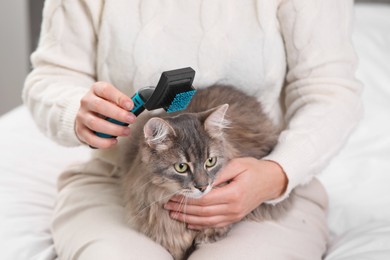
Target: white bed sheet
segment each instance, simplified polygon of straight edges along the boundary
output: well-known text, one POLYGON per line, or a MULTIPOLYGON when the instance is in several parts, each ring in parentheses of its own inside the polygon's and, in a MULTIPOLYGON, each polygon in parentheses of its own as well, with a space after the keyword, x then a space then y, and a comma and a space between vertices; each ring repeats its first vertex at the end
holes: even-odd
POLYGON ((320 176, 321 180, 328 191, 330 199, 329 226, 333 236, 327 260, 354 260, 365 259, 386 260, 390 259, 390 115, 390 6, 381 4, 373 5, 364 4, 356 6, 356 30, 353 38, 360 61, 358 76, 365 86, 363 97, 365 109, 365 115, 359 126, 351 137, 347 145, 320 176))
MULTIPOLYGON (((357 5, 356 10, 356 31, 354 35, 354 42, 361 61, 358 74, 365 86, 363 96, 365 107, 365 117, 350 139, 346 147, 320 176, 330 196, 329 226, 333 237, 326 260, 390 259, 390 173, 390 7, 383 5, 357 5)), ((38 259, 47 260, 56 258, 51 238, 49 225, 56 192, 56 180, 59 173, 68 165, 75 162, 84 161, 89 158, 88 148, 63 148, 49 141, 37 130, 25 107, 20 107, 0 118, 0 249, 0 259, 12 260, 23 259, 38 259)))
POLYGON ((1 146, 0 157, 0 259, 4 260, 33 259, 54 259, 56 255, 54 250, 49 227, 50 219, 56 193, 56 180, 61 171, 68 165, 75 162, 89 159, 89 152, 87 148, 65 148, 57 145, 50 141, 39 132, 25 107, 20 107, 0 118, 0 142, 1 146))

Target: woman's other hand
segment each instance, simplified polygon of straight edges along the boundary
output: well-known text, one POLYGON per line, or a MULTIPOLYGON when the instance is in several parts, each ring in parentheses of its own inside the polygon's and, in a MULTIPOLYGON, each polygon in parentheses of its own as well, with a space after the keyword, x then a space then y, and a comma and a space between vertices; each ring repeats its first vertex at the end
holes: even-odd
POLYGON ((111 84, 104 82, 96 82, 91 88, 89 92, 81 99, 80 108, 76 116, 75 129, 76 134, 79 140, 95 148, 109 148, 117 143, 116 138, 104 138, 97 136, 95 132, 105 133, 114 136, 126 136, 130 134, 130 128, 112 123, 104 119, 107 117, 129 124, 134 123, 136 117, 130 112, 134 105, 132 100, 126 95, 121 92, 111 84))
POLYGON ((230 181, 227 185, 220 187, 216 187, 203 197, 199 199, 187 199, 180 196, 173 197, 164 207, 170 211, 171 218, 187 223, 190 229, 201 229, 211 227, 223 227, 239 221, 262 203, 268 200, 274 199, 282 195, 286 188, 288 181, 286 176, 281 167, 276 163, 271 161, 259 160, 252 158, 238 158, 229 162, 221 171, 214 185, 215 186, 225 182, 230 181), (185 206, 182 205, 183 201, 187 203, 185 206))

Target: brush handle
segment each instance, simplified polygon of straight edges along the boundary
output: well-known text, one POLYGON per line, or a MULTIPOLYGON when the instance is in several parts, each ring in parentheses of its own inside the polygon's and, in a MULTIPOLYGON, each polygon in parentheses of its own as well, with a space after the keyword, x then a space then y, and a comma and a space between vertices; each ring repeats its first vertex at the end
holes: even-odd
MULTIPOLYGON (((134 108, 129 112, 131 112, 136 116, 137 116, 145 110, 144 106, 144 101, 140 96, 138 92, 136 92, 132 98, 131 98, 134 104, 134 108)), ((121 122, 112 118, 108 118, 107 116, 106 120, 110 122, 115 124, 124 126, 128 126, 128 124, 123 122, 121 122)), ((116 138, 116 136, 109 135, 104 133, 96 132, 95 132, 97 136, 101 137, 102 138, 116 138)))

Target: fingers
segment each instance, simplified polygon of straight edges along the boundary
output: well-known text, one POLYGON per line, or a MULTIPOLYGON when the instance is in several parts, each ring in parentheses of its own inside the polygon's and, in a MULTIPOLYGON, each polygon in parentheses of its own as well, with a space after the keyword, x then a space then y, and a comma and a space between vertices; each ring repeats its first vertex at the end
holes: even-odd
POLYGON ((112 118, 125 123, 130 124, 135 122, 136 116, 131 113, 127 111, 108 101, 96 96, 92 95, 86 97, 81 100, 81 107, 87 112, 93 112, 98 115, 101 115, 105 117, 112 118))
POLYGON ((98 132, 108 134, 114 136, 128 136, 130 133, 130 128, 112 123, 92 113, 86 113, 82 115, 82 119, 85 126, 89 129, 95 132, 98 132))
POLYGON ((202 206, 185 203, 184 206, 182 202, 186 200, 182 200, 181 202, 171 201, 165 204, 164 208, 173 212, 182 212, 189 215, 193 215, 207 217, 224 214, 228 211, 228 207, 227 204, 223 204, 206 206, 202 206))
POLYGON ((232 221, 228 220, 227 221, 228 217, 225 215, 220 215, 208 217, 197 216, 193 215, 181 214, 182 213, 171 212, 170 214, 171 218, 181 222, 186 223, 188 224, 188 228, 193 229, 201 229, 214 227, 213 228, 223 227, 228 225, 232 223, 232 221))
POLYGON ((80 141, 86 143, 95 148, 109 148, 117 143, 115 138, 104 138, 97 136, 95 132, 102 133, 113 136, 127 136, 130 134, 130 130, 127 126, 119 125, 108 121, 104 118, 111 118, 127 124, 131 124, 135 122, 136 116, 128 111, 133 108, 133 104, 132 100, 109 83, 102 82, 98 82, 93 85, 88 93, 80 100, 80 108, 77 114, 76 119, 75 131, 80 141))
POLYGON ((110 122, 102 118, 95 114, 91 113, 81 113, 76 120, 76 125, 75 130, 79 139, 83 142, 93 147, 102 149, 109 148, 117 143, 115 138, 104 138, 100 137, 95 133, 104 133, 113 136, 128 136, 130 133, 130 128, 126 126, 121 126, 110 122))
POLYGON ((81 107, 101 115, 118 120, 118 121, 130 124, 130 123, 134 123, 136 117, 132 113, 128 112, 133 108, 133 101, 129 97, 125 95, 113 86, 107 83, 101 82, 96 82, 92 87, 90 95, 86 95, 81 101, 81 107))
POLYGON ((181 197, 175 197, 163 206, 170 211, 170 215, 173 219, 187 223, 193 226, 192 228, 195 229, 210 227, 222 227, 231 224, 240 220, 245 216, 246 212, 243 207, 241 199, 242 196, 238 190, 234 188, 232 184, 227 185, 213 190, 201 199, 184 199, 181 197))
POLYGON ((131 99, 116 88, 110 84, 105 82, 98 82, 93 85, 92 89, 93 91, 96 95, 97 96, 109 101, 126 110, 130 110, 132 109, 134 105, 131 99))
POLYGON ((93 147, 101 149, 104 149, 109 148, 117 143, 117 140, 114 138, 101 138, 96 135, 96 133, 87 128, 85 125, 81 125, 76 122, 75 130, 77 134, 77 135, 81 142, 88 144, 93 147))
POLYGON ((213 184, 214 188, 215 187, 221 184, 229 181, 235 178, 247 170, 247 168, 243 163, 242 165, 241 160, 238 160, 232 159, 226 166, 222 168, 218 174, 216 179, 213 184))
POLYGON ((175 220, 182 222, 187 223, 190 229, 197 229, 223 227, 236 222, 242 219, 245 215, 240 212, 232 212, 228 205, 210 206, 204 207, 189 205, 177 205, 167 204, 164 209, 170 210, 170 217, 175 220))

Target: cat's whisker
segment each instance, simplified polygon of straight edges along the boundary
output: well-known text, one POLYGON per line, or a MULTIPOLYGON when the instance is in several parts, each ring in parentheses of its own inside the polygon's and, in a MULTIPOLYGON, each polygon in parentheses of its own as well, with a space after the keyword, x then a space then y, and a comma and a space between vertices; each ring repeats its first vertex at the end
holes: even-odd
MULTIPOLYGON (((181 199, 179 203, 179 207, 177 213, 178 216, 179 212, 181 212, 183 208, 186 209, 182 206, 184 206, 183 203, 185 201, 186 197, 185 194, 181 199)), ((184 212, 185 214, 185 211, 184 212)))
MULTIPOLYGON (((179 208, 173 213, 175 213, 175 217, 177 217, 179 214, 181 210, 181 206, 183 199, 182 197, 181 200, 177 203, 179 204, 179 208)), ((183 191, 180 191, 179 194, 182 195, 183 195, 183 191)))
POLYGON ((140 189, 142 189, 142 191, 145 187, 146 186, 150 184, 153 180, 154 179, 152 179, 148 181, 141 186, 140 185, 140 189))
POLYGON ((159 202, 165 200, 165 199, 173 196, 180 193, 180 191, 176 191, 172 193, 159 198, 159 199, 151 203, 147 206, 146 206, 139 211, 133 218, 135 218, 139 216, 143 211, 149 208, 159 202))
POLYGON ((141 186, 140 185, 140 190, 145 190, 143 189, 155 180, 152 178, 150 180, 145 183, 141 186))
MULTIPOLYGON (((188 197, 186 196, 184 196, 185 200, 184 201, 184 212, 186 212, 187 205, 188 199, 188 197)), ((184 221, 185 224, 187 225, 186 219, 187 215, 188 214, 185 214, 184 221)))
POLYGON ((182 193, 183 196, 179 203, 180 205, 178 211, 178 212, 182 211, 183 208, 184 210, 184 217, 183 221, 186 225, 187 224, 186 219, 186 215, 187 217, 186 213, 187 203, 189 198, 190 197, 186 196, 192 192, 189 190, 184 190, 182 193))

